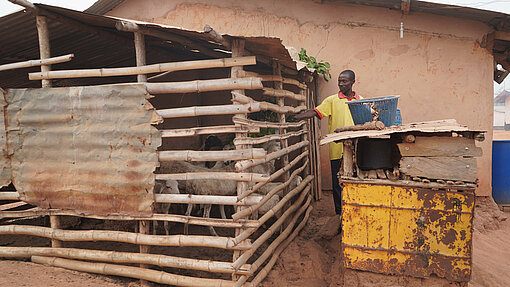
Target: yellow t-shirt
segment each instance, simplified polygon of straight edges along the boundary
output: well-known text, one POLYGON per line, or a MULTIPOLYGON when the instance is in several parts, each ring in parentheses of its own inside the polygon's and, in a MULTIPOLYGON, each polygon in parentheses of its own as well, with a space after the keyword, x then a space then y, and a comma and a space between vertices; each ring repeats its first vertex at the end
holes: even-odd
MULTIPOLYGON (((348 105, 345 103, 350 100, 344 95, 340 92, 324 99, 322 103, 314 109, 317 112, 320 119, 324 117, 329 117, 328 122, 328 129, 329 133, 334 133, 335 128, 346 126, 352 126, 354 125, 350 111, 348 105)), ((342 158, 343 149, 343 145, 340 143, 331 142, 329 147, 330 157, 331 160, 340 159, 342 158)), ((353 100, 358 99, 362 98, 355 93, 353 100)))

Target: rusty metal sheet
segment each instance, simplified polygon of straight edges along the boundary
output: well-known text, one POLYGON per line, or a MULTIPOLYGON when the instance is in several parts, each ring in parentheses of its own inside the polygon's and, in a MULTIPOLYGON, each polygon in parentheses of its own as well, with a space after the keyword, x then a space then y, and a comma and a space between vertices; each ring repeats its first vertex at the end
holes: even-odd
POLYGON ((161 137, 157 129, 150 124, 160 120, 151 104, 146 100, 150 96, 143 85, 133 84, 128 85, 33 89, 10 89, 7 96, 8 133, 8 145, 12 163, 13 182, 23 201, 45 208, 71 209, 81 213, 102 215, 119 214, 138 216, 152 215, 154 176, 153 172, 159 164, 156 150, 161 143, 161 137))
POLYGON ((5 100, 6 92, 0 88, 0 114, 1 112, 0 119, 0 148, 1 152, 0 163, 0 187, 6 186, 11 183, 11 165, 7 150, 7 138, 5 120, 6 120, 5 113, 5 109, 7 104, 5 100))
POLYGON ((344 258, 344 265, 349 268, 388 274, 409 275, 419 277, 426 277, 432 274, 454 281, 469 281, 471 270, 472 236, 472 225, 474 202, 474 193, 470 191, 457 192, 453 191, 403 187, 373 184, 344 183, 345 187, 342 192, 343 210, 342 222, 343 224, 342 247, 344 258))

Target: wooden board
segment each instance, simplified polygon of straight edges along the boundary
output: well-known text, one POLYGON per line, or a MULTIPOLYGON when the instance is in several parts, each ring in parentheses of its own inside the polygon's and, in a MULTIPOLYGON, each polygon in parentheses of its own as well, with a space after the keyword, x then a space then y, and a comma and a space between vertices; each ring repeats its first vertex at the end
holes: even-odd
POLYGON ((462 137, 421 137, 417 136, 414 143, 404 143, 398 144, 399 149, 402 156, 410 157, 423 156, 423 157, 446 156, 450 157, 455 156, 482 156, 482 150, 480 147, 476 147, 474 139, 462 137))
POLYGON ((477 176, 477 163, 475 158, 451 157, 402 157, 400 164, 400 170, 402 174, 411 176, 412 177, 422 177, 432 179, 441 179, 455 181, 476 182, 477 176))

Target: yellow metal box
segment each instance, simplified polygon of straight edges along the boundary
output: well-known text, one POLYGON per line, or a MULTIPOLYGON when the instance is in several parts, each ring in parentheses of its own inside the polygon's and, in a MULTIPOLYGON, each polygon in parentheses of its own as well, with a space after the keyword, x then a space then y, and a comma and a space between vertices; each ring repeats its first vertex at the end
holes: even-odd
POLYGON ((474 202, 474 190, 467 190, 431 189, 380 184, 371 184, 343 180, 344 188, 342 194, 343 227, 342 246, 345 266, 349 268, 387 274, 394 274, 426 277, 432 274, 454 281, 469 281, 471 272, 472 236, 472 226, 474 202))

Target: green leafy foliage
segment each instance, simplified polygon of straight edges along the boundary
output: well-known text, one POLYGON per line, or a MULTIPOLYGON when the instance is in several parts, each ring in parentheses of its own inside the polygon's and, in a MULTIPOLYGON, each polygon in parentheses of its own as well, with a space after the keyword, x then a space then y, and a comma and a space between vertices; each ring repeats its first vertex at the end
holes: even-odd
POLYGON ((304 62, 307 63, 307 67, 315 69, 318 73, 322 75, 325 81, 327 81, 331 79, 330 66, 329 62, 325 62, 321 60, 320 62, 317 62, 316 58, 311 56, 308 56, 306 51, 303 47, 301 49, 298 55, 299 55, 299 60, 304 62))

